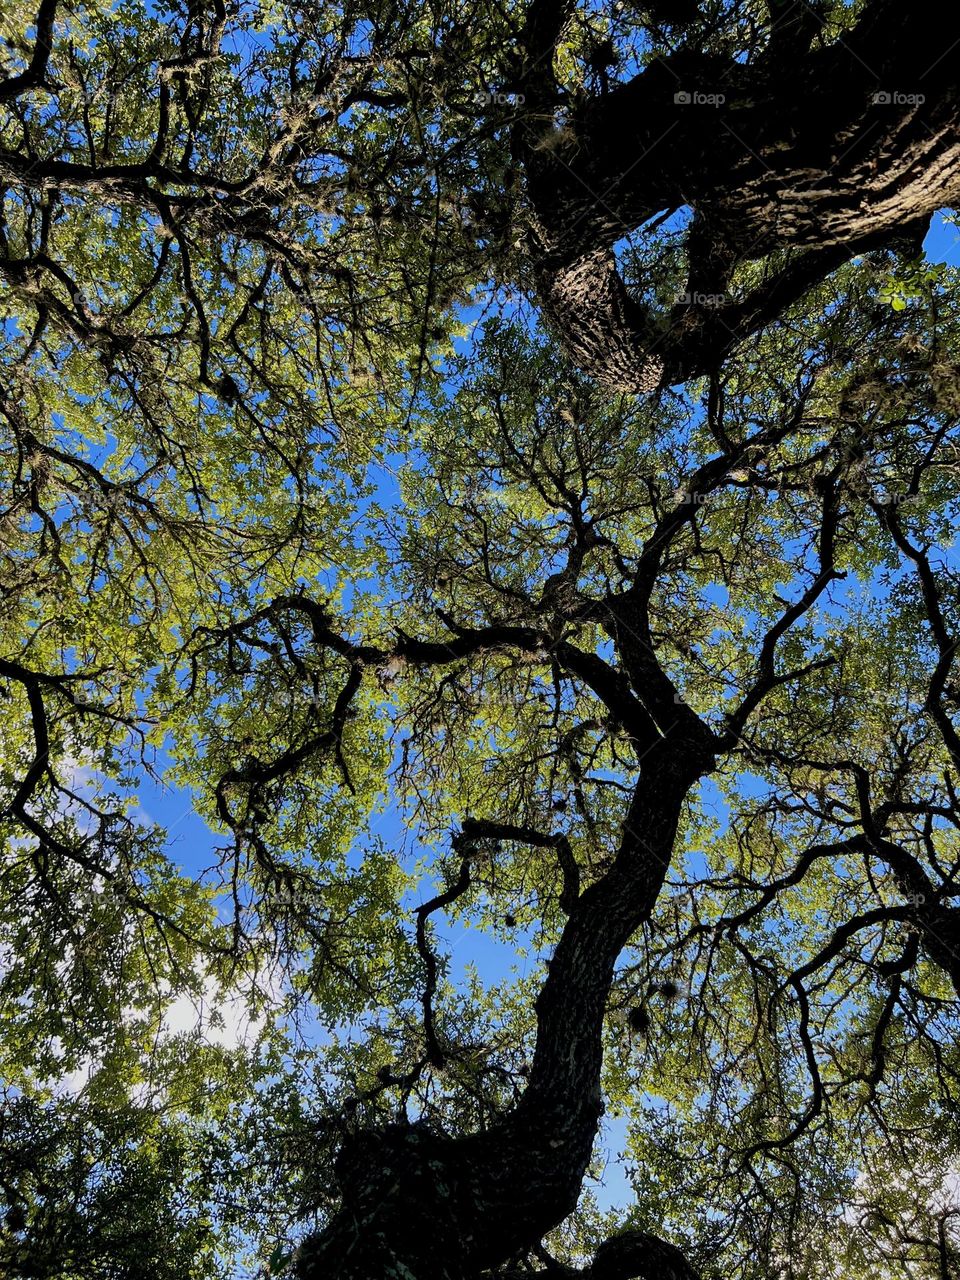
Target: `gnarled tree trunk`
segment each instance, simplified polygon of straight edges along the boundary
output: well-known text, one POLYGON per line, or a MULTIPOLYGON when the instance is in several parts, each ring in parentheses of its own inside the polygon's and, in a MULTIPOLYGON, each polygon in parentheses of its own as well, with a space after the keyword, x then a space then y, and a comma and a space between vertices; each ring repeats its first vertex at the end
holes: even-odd
MULTIPOLYGON (((571 911, 536 1003, 538 1032, 528 1086, 516 1109, 488 1132, 457 1138, 437 1134, 417 1125, 357 1134, 346 1142, 336 1165, 344 1203, 327 1230, 307 1243, 297 1266, 302 1280, 470 1280, 537 1242, 575 1208, 603 1108, 600 1090, 603 1016, 618 954, 652 911, 668 867, 683 799, 694 780, 711 764, 687 743, 665 742, 646 762, 626 821, 618 855, 606 875, 582 892, 571 911)), ((629 1250, 631 1270, 603 1274, 652 1277, 659 1242, 637 1236, 629 1250)))

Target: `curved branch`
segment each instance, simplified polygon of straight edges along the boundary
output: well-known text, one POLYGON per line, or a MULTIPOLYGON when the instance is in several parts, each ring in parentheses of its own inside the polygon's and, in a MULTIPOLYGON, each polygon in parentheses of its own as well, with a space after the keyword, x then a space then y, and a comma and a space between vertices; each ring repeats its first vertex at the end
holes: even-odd
POLYGON ((436 990, 438 968, 436 958, 427 940, 426 923, 431 914, 451 904, 464 894, 470 885, 470 852, 469 847, 462 859, 457 878, 448 888, 423 904, 416 910, 416 945, 426 970, 426 980, 422 996, 423 1021, 429 1062, 436 1067, 442 1067, 447 1059, 437 1037, 433 1013, 433 1000, 436 990))
POLYGON ((0 102, 9 101, 28 91, 42 86, 45 78, 51 50, 53 27, 59 0, 41 0, 35 20, 36 32, 32 56, 28 66, 22 73, 0 80, 0 102))
MULTIPOLYGON (((960 197, 960 83, 955 58, 931 55, 927 23, 939 20, 931 0, 907 8, 890 0, 871 0, 852 29, 822 48, 810 47, 820 21, 814 11, 788 61, 782 55, 787 16, 777 14, 767 44, 748 62, 685 48, 656 59, 630 80, 557 114, 559 98, 544 81, 545 42, 562 34, 555 5, 531 5, 524 91, 532 104, 517 123, 514 146, 527 175, 534 220, 531 245, 542 308, 575 363, 605 386, 637 394, 715 370, 726 354, 853 255, 916 234, 935 211, 960 197), (675 303, 657 312, 626 288, 613 246, 666 210, 686 206, 696 211, 686 239, 689 280, 675 303), (793 254, 743 298, 731 292, 737 266, 787 249, 793 254)), ((942 41, 945 49, 960 39, 960 15, 952 12, 942 41)))

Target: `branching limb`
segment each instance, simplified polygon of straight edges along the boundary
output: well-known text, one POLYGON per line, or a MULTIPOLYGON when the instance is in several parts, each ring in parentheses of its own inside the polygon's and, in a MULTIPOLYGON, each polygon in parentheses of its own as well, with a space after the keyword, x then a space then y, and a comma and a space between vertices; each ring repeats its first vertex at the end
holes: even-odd
POLYGON ((427 973, 422 996, 423 1022, 429 1062, 436 1067, 443 1067, 446 1056, 438 1038, 434 1021, 433 1002, 436 991, 438 971, 436 958, 428 942, 426 927, 429 916, 454 902, 466 892, 471 882, 470 863, 473 852, 469 845, 466 831, 454 840, 464 851, 457 877, 449 887, 420 906, 416 913, 416 945, 427 973))
POLYGON ((10 101, 31 90, 43 86, 51 51, 53 28, 59 0, 41 0, 34 22, 35 28, 34 46, 29 64, 23 72, 0 80, 0 103, 10 101))

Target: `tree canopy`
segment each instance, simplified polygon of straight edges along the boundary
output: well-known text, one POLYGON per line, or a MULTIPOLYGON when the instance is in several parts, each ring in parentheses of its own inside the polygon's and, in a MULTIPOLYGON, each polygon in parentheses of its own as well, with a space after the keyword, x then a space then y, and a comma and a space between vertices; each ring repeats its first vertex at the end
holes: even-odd
POLYGON ((931 216, 960 202, 960 16, 921 0, 729 0, 286 3, 44 0, 0 15, 0 1029, 0 1272, 37 1280, 205 1280, 244 1276, 347 1280, 874 1280, 952 1280, 960 1270, 960 562, 960 280, 922 252, 931 216), (149 810, 162 782, 201 818, 186 846, 149 810), (602 1150, 613 1141, 629 1195, 604 1198, 602 1150), (457 963, 453 933, 473 939, 474 964, 457 963))

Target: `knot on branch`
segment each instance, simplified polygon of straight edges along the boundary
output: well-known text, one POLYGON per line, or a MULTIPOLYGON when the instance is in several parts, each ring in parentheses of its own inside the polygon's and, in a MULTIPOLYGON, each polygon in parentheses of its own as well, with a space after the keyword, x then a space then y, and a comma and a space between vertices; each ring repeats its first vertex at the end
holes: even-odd
POLYGON ((698 1274, 677 1247, 650 1234, 637 1231, 627 1231, 604 1242, 597 1250, 588 1274, 590 1280, 699 1280, 698 1274))

